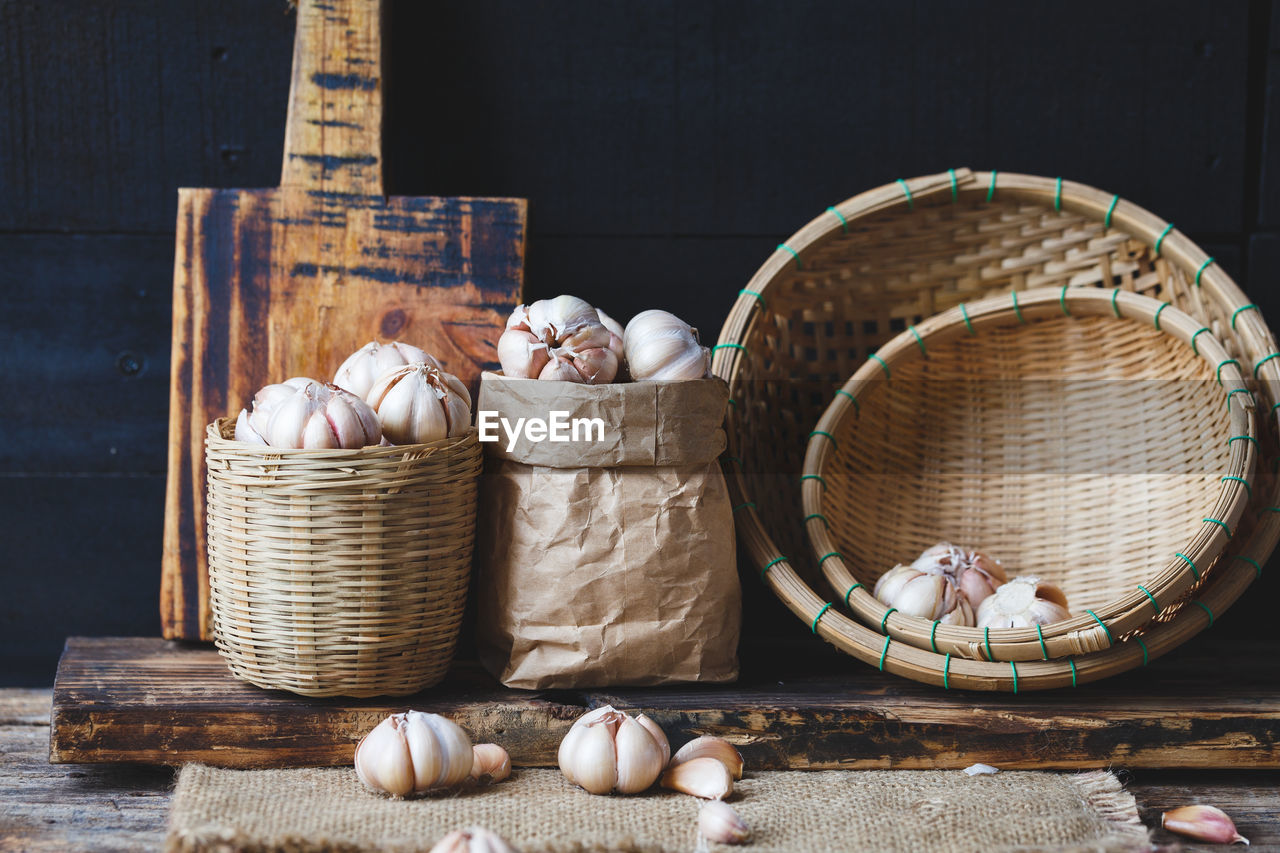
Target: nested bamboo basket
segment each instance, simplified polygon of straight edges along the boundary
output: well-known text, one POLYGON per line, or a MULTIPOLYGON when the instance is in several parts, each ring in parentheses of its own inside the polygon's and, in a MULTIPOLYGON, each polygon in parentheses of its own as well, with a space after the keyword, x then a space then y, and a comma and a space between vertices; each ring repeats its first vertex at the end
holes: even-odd
POLYGON ((214 642, 235 676, 261 687, 287 690, 301 695, 358 697, 408 695, 440 682, 451 663, 461 623, 471 568, 481 450, 475 430, 434 443, 346 450, 300 450, 262 447, 234 441, 234 421, 221 418, 207 432, 209 574, 214 642))
POLYGON ((839 391, 810 436, 802 478, 803 512, 813 554, 836 595, 862 621, 917 647, 979 660, 1026 661, 1078 655, 1107 648, 1113 638, 1142 629, 1158 615, 1172 616, 1224 551, 1249 502, 1257 455, 1254 404, 1238 364, 1196 320, 1163 302, 1120 290, 1064 287, 1007 294, 961 305, 923 321, 883 345, 839 391), (881 573, 948 539, 1002 559, 1008 575, 1035 575, 1065 590, 1074 617, 1038 628, 990 629, 947 625, 898 612, 870 594, 881 573))
POLYGON ((1017 662, 971 660, 895 642, 843 613, 843 605, 818 592, 826 584, 809 551, 801 515, 800 476, 807 437, 842 383, 878 348, 909 326, 969 300, 1036 287, 1117 287, 1167 302, 1206 326, 1240 364, 1257 397, 1263 459, 1275 457, 1273 415, 1280 383, 1280 358, 1273 335, 1256 309, 1212 258, 1169 223, 1118 196, 1062 179, 959 169, 884 185, 828 209, 779 246, 740 293, 713 351, 713 372, 728 381, 732 397, 727 426, 729 450, 724 458, 741 543, 767 584, 810 630, 849 654, 884 670, 938 686, 1014 692, 1075 685, 1139 667, 1210 626, 1258 576, 1280 537, 1280 499, 1270 465, 1259 466, 1248 508, 1219 564, 1189 594, 1195 604, 1160 616, 1143 631, 1110 638, 1106 649, 1064 659, 1017 662))

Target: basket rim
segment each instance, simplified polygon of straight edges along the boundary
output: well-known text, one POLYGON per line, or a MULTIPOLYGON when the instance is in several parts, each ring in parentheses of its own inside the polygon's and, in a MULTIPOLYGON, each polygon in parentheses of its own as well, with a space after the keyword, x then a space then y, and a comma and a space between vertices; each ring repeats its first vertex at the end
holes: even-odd
MULTIPOLYGON (((758 567, 764 583, 812 632, 851 656, 904 677, 949 688, 949 672, 957 686, 983 690, 1015 691, 1073 686, 1133 669, 1172 649, 1212 624, 1255 580, 1280 539, 1280 511, 1264 513, 1247 539, 1234 546, 1227 561, 1207 579, 1197 598, 1168 622, 1158 623, 1140 635, 1079 657, 1027 663, 1021 680, 1014 662, 1011 672, 998 662, 960 660, 953 669, 951 658, 903 644, 891 648, 891 637, 876 634, 838 611, 809 587, 773 542, 748 495, 740 459, 732 453, 738 436, 729 422, 726 429, 731 448, 722 459, 734 504, 745 510, 735 518, 739 539, 758 567)), ((799 263, 807 249, 847 229, 853 220, 887 210, 913 207, 912 201, 963 195, 995 196, 998 180, 1001 193, 1044 208, 1064 209, 1114 226, 1160 250, 1160 257, 1194 279, 1196 289, 1239 318, 1233 328, 1253 365, 1253 375, 1267 402, 1273 404, 1267 419, 1273 420, 1276 400, 1280 400, 1280 365, 1275 338, 1258 310, 1239 312, 1253 304, 1214 259, 1170 223, 1134 203, 1085 184, 1017 173, 976 173, 964 167, 878 186, 853 196, 819 214, 774 250, 739 293, 712 349, 712 372, 728 381, 732 396, 739 360, 747 356, 744 340, 764 313, 773 280, 791 263, 799 263)), ((1280 506, 1279 477, 1271 493, 1254 501, 1260 505, 1280 506)))
POLYGON ((1202 576, 1197 566, 1209 566, 1226 550, 1231 534, 1218 521, 1235 528, 1251 497, 1247 483, 1253 479, 1256 454, 1252 441, 1230 442, 1228 468, 1198 533, 1176 556, 1171 555, 1161 572, 1130 593, 1040 629, 954 626, 903 614, 877 600, 851 571, 824 522, 825 464, 835 451, 830 437, 861 412, 856 400, 871 382, 892 381, 886 368, 923 359, 922 343, 959 337, 987 328, 1019 328, 1032 323, 1084 316, 1152 325, 1158 331, 1187 345, 1199 338, 1193 350, 1198 358, 1212 366, 1221 366, 1231 433, 1257 439, 1251 398, 1230 404, 1240 390, 1248 392, 1242 373, 1217 338, 1203 336, 1195 319, 1165 303, 1144 295, 1108 288, 1038 288, 979 300, 943 311, 893 338, 853 374, 828 407, 808 440, 801 490, 805 526, 813 553, 834 591, 849 590, 843 596, 846 606, 865 622, 876 624, 896 639, 935 651, 988 660, 1037 660, 1073 654, 1083 649, 1105 647, 1107 635, 1124 635, 1147 626, 1164 608, 1176 603, 1202 576))

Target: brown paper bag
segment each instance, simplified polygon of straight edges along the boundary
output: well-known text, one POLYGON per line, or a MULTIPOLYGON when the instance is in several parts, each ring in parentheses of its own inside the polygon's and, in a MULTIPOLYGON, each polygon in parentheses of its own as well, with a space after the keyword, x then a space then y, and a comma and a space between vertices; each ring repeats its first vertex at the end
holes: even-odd
POLYGON ((477 413, 486 455, 477 538, 478 649, 483 665, 507 686, 534 689, 735 680, 741 615, 732 514, 725 481, 716 460, 726 445, 722 423, 729 392, 721 379, 678 382, 638 382, 596 386, 509 378, 487 372, 482 378, 477 413), (515 425, 538 418, 552 426, 539 442, 515 425))

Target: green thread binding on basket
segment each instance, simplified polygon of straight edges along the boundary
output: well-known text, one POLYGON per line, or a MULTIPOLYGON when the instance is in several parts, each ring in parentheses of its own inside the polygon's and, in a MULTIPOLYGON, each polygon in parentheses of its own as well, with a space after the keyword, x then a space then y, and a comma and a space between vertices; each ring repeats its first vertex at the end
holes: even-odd
POLYGON ((1239 362, 1234 359, 1228 359, 1219 363, 1217 367, 1217 380, 1219 385, 1222 386, 1223 384, 1221 377, 1221 369, 1228 364, 1234 364, 1239 369, 1240 367, 1239 362))
POLYGON ((835 437, 827 431, 821 430, 814 430, 809 433, 808 439, 811 439, 815 436, 819 435, 824 436, 830 440, 833 448, 838 450, 838 443, 835 437))
POLYGON ((1260 368, 1270 361, 1280 357, 1280 352, 1276 352, 1265 357, 1256 364, 1253 371, 1254 378, 1257 379, 1260 368))
POLYGON ((880 656, 878 669, 883 672, 886 658, 889 647, 892 638, 886 635, 884 645, 880 656))
POLYGON ((897 612, 897 608, 891 608, 893 607, 887 609, 883 616, 880 628, 881 632, 883 633, 887 631, 887 620, 892 613, 897 612))
POLYGON ((1154 246, 1154 251, 1157 256, 1161 255, 1162 245, 1164 240, 1174 227, 1174 223, 1169 223, 1161 233, 1157 239, 1154 246))
POLYGON ((936 635, 937 629, 940 623, 938 620, 934 620, 931 627, 930 641, 932 650, 935 654, 939 653, 936 643, 936 635))
POLYGON ((1247 494, 1250 500, 1252 496, 1251 485, 1246 478, 1233 475, 1226 475, 1221 478, 1220 482, 1224 482, 1229 480, 1238 482, 1244 485, 1247 494))
POLYGON ((1210 332, 1209 327, 1202 327, 1191 336, 1190 343, 1194 353, 1198 356, 1199 354, 1196 339, 1202 333, 1210 332))
POLYGON ((1207 257, 1205 261, 1200 265, 1195 274, 1194 281, 1195 287, 1201 287, 1201 278, 1207 267, 1214 263, 1215 259, 1212 257, 1207 257))
POLYGON ((1161 608, 1152 593, 1143 585, 1140 584, 1136 587, 1145 594, 1155 610, 1157 615, 1161 612, 1161 608))
POLYGON ((1095 620, 1103 629, 1111 645, 1115 642, 1114 637, 1108 626, 1091 610, 1084 611, 1095 619, 1095 620))
POLYGON ((1013 680, 1012 687, 1012 691, 1015 695, 1018 691, 1018 677, 1016 665, 1015 661, 1009 661, 1012 671, 1012 676, 1013 680))
POLYGON ((813 634, 817 635, 817 626, 819 621, 822 617, 833 605, 831 602, 827 602, 819 611, 811 624, 811 630, 813 634))
POLYGON ((1122 316, 1118 306, 1118 297, 1120 294, 1120 289, 1113 290, 1113 295, 1111 301, 1112 310, 1117 318, 1121 318, 1122 316))
POLYGON ((844 233, 848 234, 848 222, 845 216, 836 208, 833 206, 826 209, 832 213, 840 220, 844 233))
POLYGON ((1280 512, 1280 507, 1268 506, 1261 511, 1272 512, 1280 512))
POLYGON ((729 342, 731 343, 718 343, 712 347, 712 352, 722 349, 736 349, 745 352, 749 351, 743 344, 729 342))
POLYGON ((1077 670, 1076 665, 1073 658, 1068 658, 1072 673, 1072 686, 1073 688, 1077 686, 1077 670))
POLYGON ((1209 622, 1207 627, 1212 627, 1215 617, 1211 609, 1203 602, 1197 599, 1192 601, 1192 603, 1202 608, 1207 614, 1209 618, 1209 622))
POLYGON ((977 335, 973 327, 970 319, 968 315, 966 306, 964 303, 960 303, 959 307, 965 324, 968 330, 971 335, 977 335))
POLYGON ((1049 661, 1049 656, 1045 640, 1041 626, 1037 622, 1036 627, 1038 636, 1044 659, 1049 661))
POLYGON ((1022 314, 1017 298, 1017 290, 1011 292, 1012 302, 1012 306, 1017 317, 1020 323, 1025 324, 1026 322, 1022 314))
POLYGON ((819 481, 825 493, 827 486, 824 479, 821 475, 813 474, 805 474, 800 477, 802 485, 804 480, 811 479, 819 481))
POLYGON ((949 689, 949 667, 952 655, 951 653, 947 653, 944 663, 943 682, 944 689, 949 689))
POLYGON ((986 199, 986 203, 990 203, 992 201, 996 187, 997 176, 998 172, 993 169, 991 173, 990 185, 986 199))
POLYGON ((863 583, 859 582, 855 582, 846 592, 844 596, 845 605, 848 609, 850 606, 849 599, 853 591, 859 588, 865 588, 863 583))
POLYGON ((884 360, 877 354, 875 353, 869 355, 869 359, 873 359, 879 363, 883 370, 887 379, 891 378, 890 368, 884 360))
POLYGON ((1227 404, 1228 412, 1230 409, 1230 404, 1234 395, 1243 393, 1244 394, 1249 395, 1251 400, 1254 400, 1252 392, 1246 388, 1239 388, 1229 391, 1227 397, 1227 404))
POLYGON ((727 401, 728 405, 733 406, 735 409, 737 406, 737 401, 732 398, 728 398, 727 401))
POLYGON ((742 462, 740 458, 736 456, 727 456, 723 457, 726 461, 735 462, 738 466, 740 471, 743 471, 744 469, 742 462))
POLYGON ((802 269, 800 257, 795 250, 785 243, 780 243, 775 250, 782 250, 788 252, 795 259, 797 270, 802 269))
POLYGON ((1060 175, 1056 180, 1054 204, 1055 211, 1061 211, 1062 179, 1060 175))
POLYGON ((820 567, 824 564, 826 560, 832 557, 839 557, 843 560, 843 555, 837 551, 832 551, 822 556, 819 561, 819 565, 820 567))
POLYGON ((1189 565, 1192 570, 1194 578, 1198 581, 1200 578, 1200 571, 1194 562, 1188 557, 1180 552, 1176 552, 1175 555, 1185 561, 1189 565))
POLYGON ((1226 523, 1220 520, 1207 517, 1201 520, 1205 523, 1211 523, 1220 526, 1226 533, 1229 540, 1232 538, 1232 532, 1226 523))
POLYGON ((1145 643, 1140 636, 1134 635, 1133 639, 1138 643, 1142 650, 1143 654, 1143 666, 1148 665, 1149 659, 1149 653, 1145 643))
POLYGON ((1111 226, 1113 214, 1120 199, 1119 195, 1117 194, 1113 196, 1104 219, 1104 228, 1108 230, 1111 226))
POLYGON ((747 289, 741 289, 738 295, 749 295, 754 297, 758 302, 762 310, 767 310, 767 306, 764 297, 758 292, 747 289))
POLYGON ((896 181, 902 188, 905 195, 906 201, 909 209, 914 210, 914 203, 911 191, 906 181, 900 178, 896 181))
POLYGON ((731 514, 736 514, 736 512, 744 508, 749 507, 756 508, 756 503, 748 501, 750 502, 744 502, 732 508, 731 514))
POLYGON ((956 203, 958 200, 958 186, 956 173, 954 168, 948 170, 948 174, 950 179, 950 183, 952 198, 952 203, 956 203))
POLYGON ((805 516, 804 521, 805 525, 810 520, 816 518, 822 520, 824 527, 829 530, 830 526, 828 521, 823 513, 811 513, 805 516))
POLYGON ((762 580, 764 580, 772 567, 777 564, 787 560, 786 556, 778 556, 763 567, 760 574, 762 580))
POLYGON ((1260 578, 1262 573, 1262 568, 1258 561, 1252 558, 1242 555, 1236 555, 1235 559, 1244 561, 1254 566, 1256 574, 1255 575, 1255 579, 1260 578))
POLYGON ((991 648, 990 640, 989 638, 990 628, 989 626, 985 628, 985 635, 984 640, 986 649, 987 659, 989 661, 994 661, 994 657, 991 648))
POLYGON ((1227 442, 1228 446, 1233 442, 1237 440, 1246 440, 1252 442, 1257 450, 1261 453, 1261 447, 1257 439, 1252 436, 1246 435, 1237 435, 1229 438, 1227 442))
POLYGON ((1064 315, 1071 316, 1066 300, 1067 290, 1068 292, 1068 286, 1063 286, 1060 295, 1060 307, 1064 315))
POLYGON ((1247 304, 1236 309, 1232 314, 1231 323, 1232 330, 1235 331, 1238 316, 1241 312, 1252 309, 1256 310, 1260 310, 1258 305, 1254 304, 1247 304))
POLYGON ((915 326, 908 326, 909 330, 914 337, 923 355, 927 358, 928 355, 925 343, 916 329, 915 326))
POLYGON ((1158 332, 1160 329, 1160 313, 1171 305, 1164 301, 1156 311, 1153 319, 1154 321, 1154 327, 1158 332))
POLYGON ((860 403, 854 395, 843 389, 838 389, 835 393, 838 395, 842 395, 846 397, 854 404, 856 413, 860 414, 860 403))

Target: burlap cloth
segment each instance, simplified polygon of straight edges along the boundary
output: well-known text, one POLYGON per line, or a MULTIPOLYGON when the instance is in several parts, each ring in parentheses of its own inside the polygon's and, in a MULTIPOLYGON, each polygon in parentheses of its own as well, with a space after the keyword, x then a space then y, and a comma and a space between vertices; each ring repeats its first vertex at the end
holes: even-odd
MULTIPOLYGON (((503 784, 406 802, 386 799, 365 791, 350 768, 241 771, 189 765, 181 772, 172 804, 167 849, 171 851, 325 851, 426 851, 449 830, 478 824, 497 832, 523 851, 681 851, 734 849, 700 842, 696 826, 700 800, 661 789, 636 797, 596 797, 568 784, 557 770, 518 770, 503 784)), ((934 851, 950 853, 977 851, 1112 851, 1146 849, 1147 833, 1139 821, 1134 800, 1109 772, 1069 775, 1025 772, 969 777, 959 771, 753 772, 740 782, 731 802, 753 831, 750 851, 934 851)))

